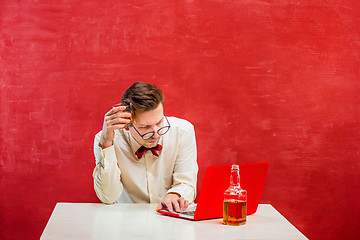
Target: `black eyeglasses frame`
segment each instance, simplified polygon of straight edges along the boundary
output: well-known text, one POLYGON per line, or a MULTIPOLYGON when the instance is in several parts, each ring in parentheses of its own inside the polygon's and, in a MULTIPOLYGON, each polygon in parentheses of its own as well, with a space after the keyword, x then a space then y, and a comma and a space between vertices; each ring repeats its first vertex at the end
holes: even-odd
MULTIPOLYGON (((147 140, 151 138, 155 135, 155 131, 148 132, 144 134, 140 134, 140 132, 135 128, 134 123, 132 126, 139 135, 143 140, 147 140), (148 134, 151 134, 151 136, 146 138, 143 137, 148 134)), ((164 115, 164 116, 168 124, 168 126, 164 126, 159 129, 158 128, 157 134, 161 136, 167 133, 169 130, 171 126, 165 114, 164 115), (163 133, 161 135, 159 132, 164 129, 166 128, 168 129, 163 133)))

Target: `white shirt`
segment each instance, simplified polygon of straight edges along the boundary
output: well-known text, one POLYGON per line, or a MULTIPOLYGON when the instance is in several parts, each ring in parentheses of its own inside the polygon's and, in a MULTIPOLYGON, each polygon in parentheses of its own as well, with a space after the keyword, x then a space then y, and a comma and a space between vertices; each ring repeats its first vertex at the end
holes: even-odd
POLYGON ((96 160, 96 166, 93 173, 95 191, 100 200, 105 203, 124 202, 149 203, 155 203, 160 202, 165 195, 170 192, 175 192, 179 194, 191 203, 196 198, 196 187, 198 167, 197 162, 197 154, 194 128, 192 124, 185 120, 173 117, 168 117, 169 122, 171 127, 167 133, 161 136, 159 143, 164 148, 158 152, 159 156, 154 156, 150 151, 146 151, 140 160, 135 153, 141 145, 131 136, 130 132, 124 129, 116 130, 113 145, 107 148, 103 149, 99 146, 101 131, 95 136, 94 147, 94 152, 96 160))

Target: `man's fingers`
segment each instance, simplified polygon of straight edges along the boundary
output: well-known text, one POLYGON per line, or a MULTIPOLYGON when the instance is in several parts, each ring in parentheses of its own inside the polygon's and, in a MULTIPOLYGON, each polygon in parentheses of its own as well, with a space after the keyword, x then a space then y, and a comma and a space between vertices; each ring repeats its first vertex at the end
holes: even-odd
POLYGON ((125 128, 126 124, 130 122, 131 113, 126 112, 122 112, 127 108, 124 106, 114 106, 112 109, 105 114, 103 126, 102 136, 99 144, 104 148, 105 148, 112 145, 112 141, 114 137, 114 130, 125 128))
POLYGON ((178 194, 176 193, 168 193, 161 201, 157 207, 157 211, 164 208, 167 208, 168 211, 172 212, 175 210, 176 212, 180 212, 184 210, 188 207, 188 201, 186 200, 178 194))
POLYGON ((187 200, 185 200, 185 209, 184 207, 183 211, 187 209, 189 205, 189 201, 187 200))
POLYGON ((166 204, 165 202, 166 208, 167 206, 168 211, 173 212, 173 207, 171 202, 167 202, 166 204))
POLYGON ((180 207, 180 211, 183 211, 185 206, 185 199, 182 197, 178 199, 179 207, 180 207))
POLYGON ((107 120, 106 123, 107 127, 110 127, 114 125, 122 124, 126 124, 130 122, 130 119, 120 118, 114 118, 116 119, 107 120))
POLYGON ((156 210, 157 212, 163 208, 161 201, 158 205, 156 210))
POLYGON ((182 211, 186 210, 189 204, 189 202, 182 197, 178 199, 178 200, 180 207, 181 211, 182 211))
POLYGON ((118 113, 111 114, 107 116, 105 116, 105 120, 107 121, 117 119, 130 119, 131 115, 132 117, 131 113, 127 112, 116 112, 118 113))
POLYGON ((118 112, 123 111, 126 109, 126 106, 115 106, 104 115, 107 116, 114 114, 118 112))
POLYGON ((172 203, 174 207, 176 212, 181 212, 181 209, 178 201, 177 200, 173 200, 172 203))

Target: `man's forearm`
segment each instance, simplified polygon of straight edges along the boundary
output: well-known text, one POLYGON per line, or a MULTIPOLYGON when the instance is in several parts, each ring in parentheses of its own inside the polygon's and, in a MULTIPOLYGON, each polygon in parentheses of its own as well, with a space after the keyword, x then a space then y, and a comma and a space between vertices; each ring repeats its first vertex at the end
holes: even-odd
POLYGON ((97 195, 99 199, 103 202, 107 204, 111 204, 115 202, 120 196, 123 190, 123 186, 120 179, 121 175, 121 171, 118 167, 115 152, 114 146, 110 146, 110 147, 102 150, 99 146, 99 136, 96 136, 94 144, 94 152, 96 160, 96 166, 93 173, 94 183, 94 188, 97 195))
POLYGON ((98 197, 103 203, 110 204, 114 203, 120 196, 122 192, 123 187, 120 181, 120 173, 117 174, 117 173, 113 171, 107 172, 102 166, 98 165, 97 165, 94 170, 93 176, 94 180, 94 189, 98 197))

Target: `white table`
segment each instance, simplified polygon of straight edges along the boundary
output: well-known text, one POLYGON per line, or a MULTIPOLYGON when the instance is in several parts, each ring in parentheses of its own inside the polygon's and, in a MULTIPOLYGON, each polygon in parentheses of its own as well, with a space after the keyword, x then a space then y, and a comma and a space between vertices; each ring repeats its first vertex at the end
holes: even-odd
POLYGON ((245 225, 239 226, 230 226, 222 224, 222 219, 216 219, 200 221, 192 221, 165 216, 155 212, 157 204, 120 204, 108 205, 93 203, 57 203, 55 208, 47 224, 41 237, 42 240, 87 239, 85 240, 137 239, 172 240, 179 239, 183 240, 202 239, 224 239, 228 240, 235 239, 287 239, 308 239, 289 222, 274 208, 269 204, 260 204, 256 213, 247 217, 247 221, 245 225))

